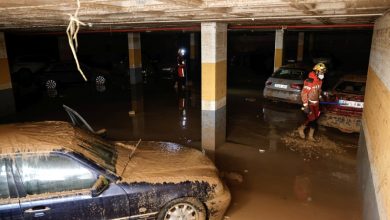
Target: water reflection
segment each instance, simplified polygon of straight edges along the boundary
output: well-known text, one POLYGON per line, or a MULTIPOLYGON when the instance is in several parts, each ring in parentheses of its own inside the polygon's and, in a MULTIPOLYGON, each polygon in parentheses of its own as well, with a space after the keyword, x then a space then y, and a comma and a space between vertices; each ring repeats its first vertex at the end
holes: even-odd
POLYGON ((188 92, 183 93, 179 94, 178 107, 180 115, 180 125, 182 129, 186 129, 187 127, 188 121, 187 112, 187 104, 186 93, 188 92))
POLYGON ((53 88, 55 89, 51 88, 49 88, 48 87, 47 92, 48 97, 53 98, 57 97, 58 96, 58 92, 57 89, 53 88))
POLYGON ((106 86, 103 84, 96 84, 96 90, 101 93, 105 92, 106 90, 106 86))
POLYGON ((186 88, 188 89, 180 90, 179 90, 177 94, 178 96, 178 108, 180 117, 179 119, 180 125, 183 130, 188 128, 189 120, 189 110, 190 108, 195 106, 196 102, 195 92, 192 92, 195 90, 190 86, 186 88))
POLYGON ((298 105, 294 105, 281 103, 264 103, 263 109, 264 121, 269 123, 276 127, 281 128, 285 128, 289 129, 294 128, 300 124, 304 119, 304 115, 300 109, 298 105))
POLYGON ((296 128, 304 119, 302 112, 299 108, 299 106, 281 103, 273 103, 264 103, 263 108, 263 113, 264 121, 269 124, 269 151, 273 152, 277 151, 277 147, 280 140, 280 133, 288 130, 292 130, 296 128))
POLYGON ((133 135, 136 137, 142 137, 144 134, 145 127, 144 108, 143 85, 134 85, 130 87, 131 99, 131 108, 129 111, 129 116, 133 118, 132 119, 133 135))

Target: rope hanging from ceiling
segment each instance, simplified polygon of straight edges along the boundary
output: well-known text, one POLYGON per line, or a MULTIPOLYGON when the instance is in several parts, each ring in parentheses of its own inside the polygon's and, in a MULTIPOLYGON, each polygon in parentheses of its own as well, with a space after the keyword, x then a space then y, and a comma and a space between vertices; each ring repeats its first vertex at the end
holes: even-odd
POLYGON ((81 1, 77 0, 77 7, 76 11, 74 15, 69 14, 70 18, 69 17, 70 21, 66 31, 68 38, 69 45, 76 63, 78 71, 79 71, 85 81, 87 81, 87 79, 80 66, 76 52, 77 52, 78 46, 78 42, 77 37, 80 27, 80 25, 85 26, 86 24, 82 22, 78 19, 78 15, 80 7, 80 2, 81 1))

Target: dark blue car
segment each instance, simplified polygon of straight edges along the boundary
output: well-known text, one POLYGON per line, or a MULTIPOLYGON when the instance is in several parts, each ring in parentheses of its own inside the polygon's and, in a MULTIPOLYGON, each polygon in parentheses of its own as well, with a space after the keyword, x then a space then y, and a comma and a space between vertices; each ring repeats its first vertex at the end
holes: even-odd
POLYGON ((222 219, 230 201, 230 193, 219 178, 217 170, 211 161, 199 151, 171 143, 159 142, 109 142, 90 132, 65 122, 37 122, 31 123, 0 125, 0 219, 155 219, 222 219))

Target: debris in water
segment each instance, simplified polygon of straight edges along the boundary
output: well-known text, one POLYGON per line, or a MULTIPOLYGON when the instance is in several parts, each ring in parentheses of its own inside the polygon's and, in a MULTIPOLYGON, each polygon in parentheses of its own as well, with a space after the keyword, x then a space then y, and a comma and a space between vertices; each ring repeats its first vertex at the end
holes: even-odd
POLYGON ((250 172, 248 170, 244 170, 245 174, 246 173, 250 172))
POLYGON ((135 116, 135 112, 136 111, 132 110, 128 112, 129 116, 135 116))
POLYGON ((265 150, 263 149, 259 149, 260 154, 261 153, 265 153, 265 150))
POLYGON ((221 177, 226 179, 232 181, 240 183, 244 182, 243 181, 243 176, 240 174, 233 172, 221 172, 221 177))

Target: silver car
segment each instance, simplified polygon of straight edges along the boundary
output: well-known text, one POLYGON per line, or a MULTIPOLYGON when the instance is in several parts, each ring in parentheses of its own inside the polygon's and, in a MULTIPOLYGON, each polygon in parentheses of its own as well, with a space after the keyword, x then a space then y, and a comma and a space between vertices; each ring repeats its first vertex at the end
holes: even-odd
POLYGON ((290 64, 281 67, 274 72, 267 80, 264 87, 263 94, 264 98, 272 100, 280 101, 289 103, 302 104, 301 97, 301 92, 303 85, 304 81, 307 77, 309 72, 310 72, 310 68, 302 65, 294 64, 290 64))

